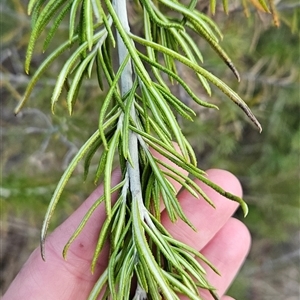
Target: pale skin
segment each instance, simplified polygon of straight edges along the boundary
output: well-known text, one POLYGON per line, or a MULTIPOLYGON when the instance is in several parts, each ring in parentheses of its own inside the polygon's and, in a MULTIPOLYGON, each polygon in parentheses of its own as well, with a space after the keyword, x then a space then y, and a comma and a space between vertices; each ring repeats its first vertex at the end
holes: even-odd
MULTIPOLYGON (((101 184, 71 216, 54 231, 46 240, 46 263, 41 258, 39 247, 33 252, 2 298, 4 300, 17 300, 21 299, 34 300, 69 300, 73 299, 85 300, 98 277, 105 268, 108 260, 108 244, 104 249, 100 257, 96 272, 92 275, 90 271, 90 264, 96 242, 98 237, 98 233, 105 218, 105 205, 100 205, 93 215, 81 234, 74 242, 70 248, 66 260, 62 259, 62 249, 86 212, 93 202, 103 194, 103 188, 101 184)), ((222 300, 229 300, 233 298, 224 295, 245 259, 249 250, 251 240, 249 232, 243 223, 231 217, 238 207, 238 204, 223 197, 199 181, 195 181, 215 203, 216 209, 207 204, 203 199, 196 199, 185 190, 181 190, 181 186, 176 182, 170 180, 178 192, 178 198, 187 217, 197 229, 197 233, 180 220, 175 223, 170 222, 162 204, 162 222, 168 231, 177 239, 197 249, 209 259, 220 272, 222 276, 216 274, 206 267, 209 282, 215 287, 222 300)), ((242 188, 237 178, 227 171, 215 169, 207 170, 208 178, 228 191, 238 196, 242 196, 242 188)), ((112 186, 120 181, 120 170, 114 170, 112 178, 112 186)), ((203 299, 208 300, 213 299, 208 293, 200 291, 203 299)), ((182 300, 188 298, 181 296, 182 300)))

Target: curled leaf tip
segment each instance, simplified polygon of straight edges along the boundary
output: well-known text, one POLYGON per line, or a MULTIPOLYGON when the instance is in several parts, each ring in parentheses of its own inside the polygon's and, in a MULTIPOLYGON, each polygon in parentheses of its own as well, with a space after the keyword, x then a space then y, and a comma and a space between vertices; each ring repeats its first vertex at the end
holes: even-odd
POLYGON ((249 210, 248 205, 244 202, 241 203, 241 209, 242 207, 244 217, 246 217, 248 214, 249 210))
POLYGON ((46 238, 42 237, 40 242, 40 246, 41 256, 43 261, 46 261, 45 252, 45 239, 46 238))
POLYGON ((238 102, 235 102, 245 113, 248 117, 258 129, 261 134, 262 131, 262 127, 260 123, 254 115, 248 106, 243 102, 236 101, 238 102))
POLYGON ((237 79, 239 83, 241 80, 240 75, 238 71, 234 65, 231 61, 226 61, 226 63, 228 66, 230 68, 237 79))
POLYGON ((66 259, 67 261, 67 254, 69 247, 69 243, 67 243, 64 247, 62 254, 62 255, 65 261, 66 259))
POLYGON ((15 117, 19 114, 20 110, 19 107, 15 108, 14 113, 14 115, 15 117))
POLYGON ((251 121, 254 123, 257 128, 258 128, 260 134, 262 131, 262 127, 260 123, 255 117, 253 118, 250 117, 251 121))
POLYGON ((68 110, 69 115, 72 116, 73 110, 73 108, 71 107, 69 107, 68 110))
POLYGON ((54 116, 55 114, 55 104, 57 103, 53 103, 51 106, 51 112, 54 116))

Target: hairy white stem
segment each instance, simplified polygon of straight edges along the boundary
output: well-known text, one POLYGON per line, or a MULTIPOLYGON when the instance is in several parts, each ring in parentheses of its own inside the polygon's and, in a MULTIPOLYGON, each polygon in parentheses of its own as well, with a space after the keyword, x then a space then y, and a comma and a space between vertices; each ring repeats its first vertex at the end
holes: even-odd
POLYGON ((147 293, 141 288, 139 284, 137 284, 137 286, 134 298, 132 299, 135 300, 146 300, 147 298, 147 293))
MULTIPOLYGON (((138 138, 137 134, 131 131, 129 134, 129 143, 128 147, 129 155, 131 159, 131 163, 127 162, 127 171, 129 182, 129 186, 131 193, 132 197, 132 201, 138 201, 138 212, 140 215, 140 219, 143 220, 145 213, 145 209, 142 196, 142 191, 140 179, 139 159, 138 146, 138 138)), ((127 64, 124 69, 120 79, 121 85, 121 95, 123 96, 131 90, 133 86, 133 68, 131 59, 130 58, 127 64)), ((126 4, 127 0, 113 0, 112 4, 117 15, 123 28, 126 32, 130 32, 130 29, 128 21, 127 9, 126 4)), ((117 32, 117 45, 119 60, 119 65, 124 61, 128 54, 128 50, 121 37, 117 32)), ((146 298, 147 293, 138 284, 137 287, 135 299, 141 300, 146 298)), ((133 102, 130 112, 131 118, 135 121, 137 121, 137 117, 133 102)), ((123 114, 119 121, 118 127, 122 125, 123 114)))
MULTIPOLYGON (((130 189, 133 199, 137 199, 142 202, 142 195, 140 179, 139 161, 138 148, 138 139, 136 133, 131 131, 129 134, 129 154, 132 160, 132 166, 128 161, 127 164, 128 173, 129 175, 130 189)), ((133 73, 132 62, 130 58, 128 62, 125 67, 120 79, 121 83, 121 95, 123 96, 131 90, 133 86, 133 73)), ((126 4, 127 0, 113 0, 112 4, 117 15, 123 28, 126 32, 130 31, 128 20, 127 9, 126 4)), ((128 54, 128 50, 121 37, 117 32, 117 46, 119 59, 119 63, 124 61, 128 54)), ((132 119, 136 121, 136 112, 133 104, 130 111, 132 119)), ((140 207, 143 205, 139 205, 140 207)))

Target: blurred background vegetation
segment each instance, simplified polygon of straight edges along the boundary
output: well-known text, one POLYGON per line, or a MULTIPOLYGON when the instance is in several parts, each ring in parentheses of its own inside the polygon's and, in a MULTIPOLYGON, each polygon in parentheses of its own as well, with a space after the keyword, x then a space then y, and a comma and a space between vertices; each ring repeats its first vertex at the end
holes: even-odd
MULTIPOLYGON (((203 41, 199 41, 205 60, 204 65, 233 88, 244 98, 263 125, 263 134, 258 134, 239 109, 215 89, 211 101, 219 105, 220 112, 194 107, 199 114, 193 124, 180 120, 185 132, 196 151, 200 169, 215 167, 227 169, 238 176, 244 186, 244 197, 250 208, 250 213, 244 221, 249 228, 253 237, 253 245, 246 263, 229 293, 238 299, 261 300, 276 299, 299 300, 300 264, 300 196, 299 160, 300 146, 300 128, 299 43, 300 5, 297 0, 276 0, 280 26, 276 28, 271 17, 255 9, 256 1, 250 0, 248 7, 249 18, 246 18, 239 1, 230 3, 230 13, 227 17, 220 7, 214 18, 222 30, 225 38, 222 45, 230 55, 241 74, 242 81, 238 84, 219 58, 203 41)), ((39 244, 39 230, 51 195, 65 167, 84 141, 96 128, 98 121, 97 110, 102 96, 97 87, 96 78, 86 82, 73 116, 69 118, 63 103, 57 106, 56 115, 50 115, 50 99, 59 65, 53 66, 37 85, 27 105, 16 118, 13 112, 24 91, 29 80, 23 70, 24 57, 30 31, 30 20, 26 13, 26 0, 1 0, 0 35, 0 88, 1 114, 0 125, 1 142, 0 146, 1 164, 0 208, 1 216, 0 291, 4 292, 30 253, 39 244)), ((95 187, 90 181, 84 182, 79 168, 67 187, 51 224, 52 228, 64 220, 85 198, 95 187)), ((42 53, 35 53, 33 69, 39 65, 43 58, 42 53)), ((184 102, 190 101, 178 86, 174 86, 184 102)), ((200 1, 201 10, 207 11, 207 2, 200 1)), ((67 24, 61 30, 61 39, 66 36, 67 24)), ((235 216, 241 219, 240 211, 235 216)), ((138 17, 131 22, 139 22, 138 17)))

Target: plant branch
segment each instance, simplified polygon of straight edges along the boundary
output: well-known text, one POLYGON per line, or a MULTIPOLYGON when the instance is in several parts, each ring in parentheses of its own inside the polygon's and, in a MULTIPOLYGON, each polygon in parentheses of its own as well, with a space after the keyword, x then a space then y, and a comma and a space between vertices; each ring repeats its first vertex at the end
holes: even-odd
MULTIPOLYGON (((126 163, 129 179, 129 184, 130 190, 132 197, 132 202, 138 201, 137 206, 139 208, 136 212, 139 216, 137 220, 144 218, 143 213, 144 207, 142 195, 142 191, 140 175, 139 160, 138 140, 137 133, 130 130, 129 135, 129 142, 128 149, 131 160, 126 163)), ((132 62, 130 58, 127 64, 124 69, 120 79, 121 83, 121 95, 122 97, 128 93, 133 87, 133 75, 132 62)), ((123 28, 128 34, 130 31, 127 12, 126 0, 113 0, 112 4, 123 28)), ((120 63, 125 60, 128 55, 128 49, 118 31, 117 33, 117 45, 119 60, 120 63)), ((130 114, 132 119, 136 124, 137 118, 134 103, 131 103, 130 114)), ((146 291, 143 290, 138 284, 136 292, 137 297, 140 298, 140 295, 145 295, 146 291)), ((119 122, 118 127, 121 123, 120 121, 124 118, 120 118, 119 122)))

